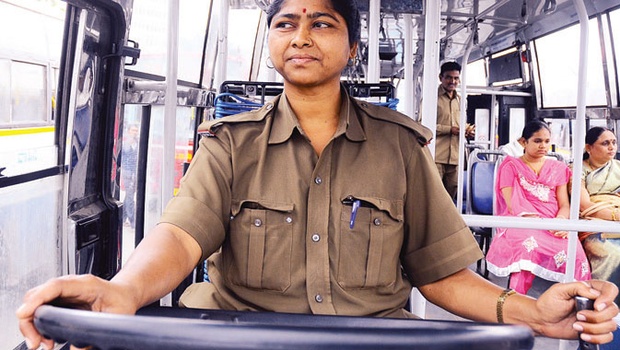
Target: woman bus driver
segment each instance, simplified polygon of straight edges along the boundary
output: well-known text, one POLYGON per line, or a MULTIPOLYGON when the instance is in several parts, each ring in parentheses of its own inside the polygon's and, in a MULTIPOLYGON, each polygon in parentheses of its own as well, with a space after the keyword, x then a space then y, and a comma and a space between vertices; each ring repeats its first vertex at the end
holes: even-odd
POLYGON ((399 113, 351 99, 341 87, 339 75, 356 52, 361 20, 353 0, 275 0, 268 11, 269 34, 268 39, 271 61, 284 80, 284 94, 258 111, 222 119, 207 125, 210 137, 204 137, 175 198, 169 203, 159 225, 141 242, 120 272, 110 282, 91 276, 63 276, 30 290, 16 314, 29 347, 53 343, 40 337, 33 324, 34 311, 40 305, 59 298, 77 306, 98 311, 130 314, 173 290, 203 258, 209 257, 209 271, 212 282, 192 285, 181 300, 186 306, 307 313, 410 317, 404 308, 412 285, 417 286, 428 300, 454 313, 473 320, 525 324, 539 334, 560 338, 576 338, 580 330, 583 338, 594 343, 609 342, 616 327, 612 319, 619 311, 613 301, 618 287, 603 281, 580 282, 554 285, 537 300, 523 295, 513 295, 475 274, 467 267, 483 255, 443 187, 426 144, 431 133, 399 113), (595 311, 574 312, 576 294, 595 299, 595 311), (401 265, 408 278, 402 278, 401 265))

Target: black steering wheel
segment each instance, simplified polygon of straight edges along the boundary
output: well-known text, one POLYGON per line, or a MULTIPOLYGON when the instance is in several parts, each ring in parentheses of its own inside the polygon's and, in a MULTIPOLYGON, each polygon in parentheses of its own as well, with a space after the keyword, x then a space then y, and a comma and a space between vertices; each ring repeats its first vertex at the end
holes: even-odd
POLYGON ((34 323, 41 334, 60 343, 68 342, 79 347, 91 346, 104 350, 150 349, 155 350, 179 349, 183 350, 200 349, 429 349, 437 350, 458 349, 486 350, 493 349, 532 349, 534 342, 532 331, 527 327, 512 325, 502 325, 468 322, 377 318, 365 317, 309 315, 262 312, 240 312, 232 311, 152 307, 141 309, 136 316, 91 312, 45 305, 36 310, 34 323))

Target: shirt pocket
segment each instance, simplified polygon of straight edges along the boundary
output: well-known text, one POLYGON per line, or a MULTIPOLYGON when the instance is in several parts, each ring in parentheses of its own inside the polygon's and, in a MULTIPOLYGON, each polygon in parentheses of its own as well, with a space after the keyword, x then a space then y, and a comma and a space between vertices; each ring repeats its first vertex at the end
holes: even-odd
POLYGON ((388 286, 396 282, 400 273, 400 266, 399 257, 403 239, 403 217, 404 205, 402 200, 390 200, 373 197, 364 197, 351 195, 342 199, 339 239, 338 282, 342 288, 349 289, 371 288, 388 286), (355 200, 360 202, 356 214, 352 215, 355 200))
POLYGON ((232 203, 229 239, 224 242, 222 254, 223 262, 223 274, 230 283, 241 286, 250 288, 283 292, 290 286, 293 225, 292 213, 294 208, 294 204, 277 203, 261 200, 243 200, 232 203))

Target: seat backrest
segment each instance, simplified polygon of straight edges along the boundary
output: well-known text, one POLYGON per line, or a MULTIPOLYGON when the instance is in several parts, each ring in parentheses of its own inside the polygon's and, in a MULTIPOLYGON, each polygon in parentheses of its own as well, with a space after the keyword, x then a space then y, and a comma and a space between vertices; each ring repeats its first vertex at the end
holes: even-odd
POLYGON ((493 214, 494 186, 494 178, 495 162, 488 162, 475 162, 470 170, 472 178, 470 190, 472 198, 471 204, 472 210, 472 214, 482 214, 491 215, 493 214))
POLYGON ((495 195, 494 190, 496 171, 500 159, 503 159, 504 154, 500 151, 478 149, 474 149, 471 153, 468 160, 467 185, 468 190, 466 212, 469 214, 488 215, 492 215, 493 213, 495 195))

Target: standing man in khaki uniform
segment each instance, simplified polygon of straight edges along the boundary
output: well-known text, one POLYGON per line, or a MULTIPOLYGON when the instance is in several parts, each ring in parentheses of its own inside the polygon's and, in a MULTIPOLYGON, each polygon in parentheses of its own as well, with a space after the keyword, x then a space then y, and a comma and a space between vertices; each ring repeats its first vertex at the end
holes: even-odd
MULTIPOLYGON (((441 65, 439 78, 441 83, 438 88, 437 111, 436 141, 435 150, 435 162, 442 179, 445 188, 453 199, 456 197, 458 182, 458 165, 459 137, 460 127, 459 123, 460 113, 460 97, 456 92, 460 79, 461 65, 455 62, 447 62, 441 65)), ((473 127, 467 127, 466 134, 467 137, 473 136, 473 127)))

